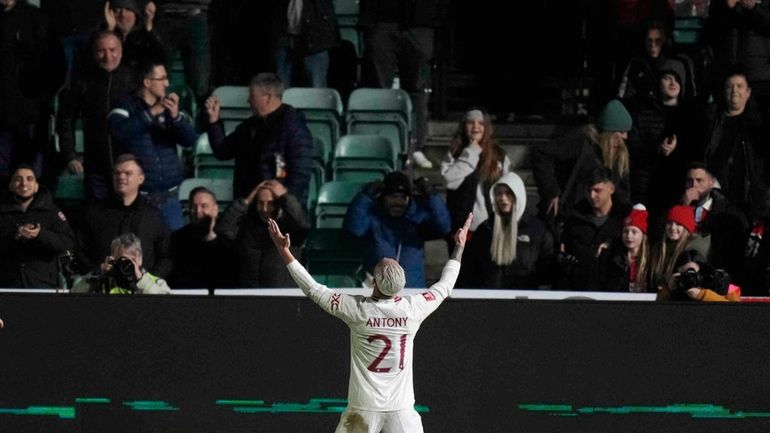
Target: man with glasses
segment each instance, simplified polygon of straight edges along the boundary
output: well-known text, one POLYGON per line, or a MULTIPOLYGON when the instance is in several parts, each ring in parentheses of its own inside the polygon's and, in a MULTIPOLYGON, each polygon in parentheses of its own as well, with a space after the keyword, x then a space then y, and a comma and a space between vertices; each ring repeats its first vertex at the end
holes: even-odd
POLYGON ((142 194, 146 195, 148 201, 162 212, 164 220, 171 231, 181 228, 184 224, 181 205, 178 199, 178 188, 184 177, 184 172, 177 153, 177 144, 186 147, 192 147, 197 139, 190 117, 179 109, 179 96, 174 93, 166 94, 169 83, 167 72, 162 62, 149 62, 141 69, 139 87, 135 93, 124 98, 108 115, 108 123, 115 145, 124 152, 135 154, 144 167, 145 181, 142 187, 142 194))

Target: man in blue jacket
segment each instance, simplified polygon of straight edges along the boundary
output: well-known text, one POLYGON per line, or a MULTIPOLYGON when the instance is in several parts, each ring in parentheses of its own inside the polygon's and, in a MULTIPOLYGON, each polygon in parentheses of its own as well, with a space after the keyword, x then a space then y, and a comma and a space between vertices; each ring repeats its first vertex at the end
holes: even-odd
POLYGON ((392 172, 387 175, 383 182, 373 182, 367 185, 353 200, 349 206, 343 224, 343 229, 366 241, 365 266, 371 275, 376 264, 383 258, 392 258, 398 261, 406 275, 406 288, 425 287, 424 262, 424 241, 445 237, 451 230, 449 211, 440 197, 432 192, 427 179, 418 179, 414 195, 409 178, 401 172, 392 172))
POLYGON ((186 147, 192 147, 197 139, 190 117, 179 110, 179 97, 174 93, 167 94, 169 81, 164 65, 156 60, 143 66, 140 72, 141 81, 137 92, 123 99, 108 115, 108 124, 116 145, 122 151, 115 154, 131 153, 139 159, 144 170, 145 181, 142 187, 142 192, 150 203, 161 211, 166 224, 172 232, 184 226, 181 204, 178 199, 178 188, 184 178, 183 168, 177 153, 177 144, 186 147))

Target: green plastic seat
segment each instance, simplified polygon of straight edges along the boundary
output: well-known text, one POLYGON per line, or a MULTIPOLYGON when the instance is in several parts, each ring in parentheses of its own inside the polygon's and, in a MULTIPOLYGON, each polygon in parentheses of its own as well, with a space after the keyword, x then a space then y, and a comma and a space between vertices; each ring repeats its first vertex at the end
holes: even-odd
POLYGON ((360 182, 367 182, 383 178, 387 173, 396 170, 398 158, 397 148, 385 137, 376 135, 346 135, 341 138, 335 148, 335 154, 332 163, 333 179, 360 182))
POLYGON ((309 231, 303 246, 303 261, 306 267, 311 274, 345 276, 355 281, 360 268, 363 264, 363 245, 361 241, 340 228, 317 228, 309 231))
POLYGON ((209 143, 207 134, 203 133, 199 137, 196 143, 193 157, 194 177, 200 178, 232 179, 235 165, 234 160, 220 160, 215 157, 209 143))
POLYGON ((222 86, 214 89, 213 96, 218 96, 220 103, 220 117, 224 124, 227 135, 234 130, 239 124, 253 115, 253 113, 248 101, 249 94, 249 90, 248 86, 222 86))
POLYGON ((323 141, 325 148, 329 151, 326 161, 330 159, 333 146, 340 137, 341 129, 341 121, 343 114, 343 105, 341 97, 335 89, 323 88, 303 88, 295 87, 286 90, 283 95, 283 102, 294 107, 302 112, 312 136, 323 141))
POLYGON ((77 175, 65 173, 58 176, 56 186, 54 193, 54 198, 56 202, 60 207, 65 208, 77 207, 85 203, 86 199, 84 179, 84 175, 77 175))
POLYGON ((229 205, 234 200, 233 193, 232 181, 228 179, 196 178, 188 178, 183 181, 180 186, 178 192, 178 197, 183 206, 185 208, 189 200, 189 193, 195 188, 202 186, 207 188, 216 194, 217 202, 221 205, 229 205))
POLYGON ((333 181, 324 183, 319 190, 318 199, 314 212, 315 218, 315 226, 318 228, 341 228, 348 205, 354 197, 362 188, 365 184, 357 182, 333 181))
POLYGON ((408 93, 400 89, 360 88, 353 91, 349 97, 347 109, 347 134, 356 134, 381 135, 398 144, 401 153, 406 154, 409 147, 410 120, 412 115, 412 105, 408 93))

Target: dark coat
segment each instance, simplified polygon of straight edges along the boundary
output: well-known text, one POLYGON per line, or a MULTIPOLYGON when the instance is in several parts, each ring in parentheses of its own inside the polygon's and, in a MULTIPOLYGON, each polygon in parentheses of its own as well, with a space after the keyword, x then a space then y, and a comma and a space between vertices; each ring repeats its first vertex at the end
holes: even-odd
POLYGON ((767 129, 754 102, 750 98, 746 108, 742 115, 730 117, 716 104, 711 105, 707 113, 704 160, 709 171, 719 180, 722 190, 732 203, 753 219, 763 215, 766 209, 767 186, 764 167, 765 151, 768 141, 767 129))
POLYGON ((174 288, 210 288, 235 287, 237 279, 237 261, 233 242, 223 236, 217 236, 214 240, 208 241, 204 240, 204 236, 208 233, 209 221, 203 223, 191 223, 172 233, 171 238, 171 256, 173 263, 173 269, 168 278, 169 285, 174 288))
POLYGON ((118 103, 118 108, 112 111, 107 120, 118 154, 125 152, 132 153, 141 161, 146 180, 142 186, 142 191, 155 192, 165 191, 180 185, 185 176, 177 151, 177 145, 189 148, 195 144, 197 137, 190 118, 181 111, 175 120, 167 110, 156 116, 151 115, 147 103, 137 95, 128 95, 118 103))
MULTIPOLYGON (((359 7, 359 26, 366 29, 380 22, 397 22, 401 28, 405 30, 418 27, 428 27, 433 28, 437 27, 441 24, 443 11, 445 0, 419 0, 407 2, 405 1, 383 0, 360 0, 359 7), (392 10, 397 3, 399 5, 398 18, 392 21, 383 21, 383 11, 388 9, 392 10)), ((389 14, 390 10, 384 13, 389 14)))
MULTIPOLYGON (((340 38, 337 21, 332 0, 303 0, 301 30, 301 47, 308 53, 315 53, 337 47, 340 43, 340 38)), ((272 29, 273 36, 277 44, 281 46, 288 44, 288 38, 287 29, 288 25, 287 10, 290 0, 280 0, 275 3, 273 12, 272 29)))
POLYGON ((80 258, 87 267, 92 268, 103 262, 105 258, 111 254, 110 247, 112 240, 125 233, 133 233, 139 237, 143 251, 143 267, 156 276, 165 278, 170 274, 172 264, 169 252, 169 231, 159 210, 149 204, 140 196, 130 206, 125 206, 116 196, 87 208, 84 218, 84 225, 79 232, 79 244, 81 252, 80 258))
POLYGON ((108 72, 96 66, 92 66, 77 76, 69 88, 63 89, 59 97, 59 108, 56 121, 56 129, 59 136, 59 145, 65 161, 68 162, 76 158, 75 139, 75 123, 82 115, 82 123, 84 144, 85 170, 89 173, 108 177, 111 173, 114 157, 117 156, 112 145, 112 140, 106 119, 111 109, 115 107, 120 98, 136 87, 135 78, 130 68, 122 64, 112 72, 108 72))
MULTIPOLYGON (((254 207, 247 208, 241 200, 237 200, 219 219, 216 229, 222 236, 235 242, 239 265, 239 285, 243 287, 297 287, 282 261, 269 235, 267 224, 261 220, 254 207)), ((292 194, 288 193, 274 201, 274 205, 280 210, 276 220, 282 232, 290 234, 293 254, 298 258, 301 252, 300 248, 310 228, 310 223, 298 200, 292 194)))
MULTIPOLYGON (((533 147, 531 156, 534 176, 538 189, 541 204, 547 205, 554 197, 560 197, 560 213, 567 217, 571 209, 586 197, 591 186, 589 179, 592 172, 598 167, 602 167, 602 158, 599 146, 589 139, 582 128, 550 141, 533 147)), ((614 173, 617 202, 629 203, 630 190, 629 175, 624 176, 614 173)))
POLYGON ((630 183, 632 203, 644 203, 652 214, 656 215, 667 210, 678 202, 684 188, 686 171, 689 163, 696 159, 696 151, 702 140, 701 126, 703 119, 703 111, 695 102, 685 103, 672 107, 663 106, 658 96, 650 98, 637 99, 637 103, 628 104, 633 120, 633 126, 627 141, 631 163, 630 183), (677 146, 670 155, 665 156, 659 151, 662 141, 676 134, 677 146))
POLYGON ((39 9, 20 1, 8 12, 0 11, 0 102, 0 127, 23 125, 40 121, 41 116, 47 116, 47 105, 63 81, 64 67, 62 49, 56 40, 48 34, 48 23, 39 9))
POLYGON ((467 288, 535 289, 539 286, 550 282, 551 276, 547 274, 551 267, 554 249, 553 237, 542 222, 534 218, 526 216, 518 224, 517 258, 509 266, 501 266, 496 264, 491 260, 490 251, 492 240, 494 217, 485 221, 473 233, 467 244, 460 273, 456 287, 467 288))
POLYGON ((276 154, 283 155, 287 177, 281 180, 290 193, 295 196, 304 207, 307 200, 310 177, 313 164, 314 146, 311 134, 305 123, 303 115, 291 106, 285 104, 265 117, 253 116, 243 122, 230 134, 225 136, 224 124, 221 120, 209 126, 208 136, 211 147, 216 157, 223 160, 235 158, 235 169, 233 181, 235 197, 246 197, 256 185, 265 180, 276 179, 276 154))
POLYGON ((50 193, 41 189, 25 212, 8 193, 4 194, 4 200, 0 207, 0 287, 52 288, 57 286, 58 264, 57 257, 67 251, 73 251, 75 244, 74 234, 64 215, 54 203, 50 193), (33 240, 16 239, 17 227, 24 223, 39 223, 41 228, 39 235, 33 240))
POLYGON ((714 52, 715 62, 714 68, 716 76, 723 79, 730 69, 737 66, 745 69, 750 82, 765 81, 770 81, 770 3, 764 2, 758 2, 753 9, 748 10, 739 5, 731 9, 727 6, 725 1, 710 1, 708 27, 714 52))
POLYGON ((561 276, 561 280, 554 287, 559 288, 569 288, 579 290, 593 290, 599 286, 598 277, 599 278, 597 253, 600 245, 604 243, 611 243, 621 236, 623 219, 627 216, 630 209, 622 204, 615 203, 612 208, 605 222, 598 226, 592 221, 593 211, 587 200, 579 203, 575 210, 565 222, 561 240, 565 247, 565 252, 575 257, 577 261, 575 265, 561 276))
POLYGON ((708 255, 709 263, 718 268, 724 269, 738 280, 742 279, 745 271, 743 267, 744 261, 744 251, 750 226, 745 214, 730 202, 720 190, 713 189, 710 195, 713 200, 711 208, 706 217, 697 227, 698 232, 705 236, 710 236, 710 247, 708 255))

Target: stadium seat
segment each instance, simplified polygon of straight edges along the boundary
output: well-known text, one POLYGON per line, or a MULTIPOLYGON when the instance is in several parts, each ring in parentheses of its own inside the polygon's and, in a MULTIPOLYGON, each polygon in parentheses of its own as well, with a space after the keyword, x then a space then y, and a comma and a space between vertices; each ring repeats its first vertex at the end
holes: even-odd
MULTIPOLYGON (((363 246, 361 241, 340 228, 319 228, 310 231, 303 246, 303 261, 306 267, 312 274, 338 277, 343 276, 351 280, 356 281, 363 262, 363 246)), ((346 287, 357 287, 356 283, 346 287)))
POLYGON ((333 274, 329 275, 325 274, 319 275, 313 275, 313 278, 318 282, 330 288, 354 288, 359 287, 358 283, 355 279, 350 276, 346 275, 339 275, 333 274))
POLYGON ((323 184, 320 189, 317 203, 315 207, 314 215, 315 227, 320 228, 341 228, 348 205, 356 194, 360 191, 364 184, 357 182, 331 181, 323 184))
POLYGON ((218 204, 223 205, 229 205, 234 200, 232 183, 230 180, 206 178, 188 178, 183 181, 179 188, 178 197, 183 206, 186 207, 190 193, 194 188, 202 186, 207 188, 213 192, 216 196, 218 204))
POLYGON ((214 90, 213 95, 219 98, 221 108, 220 113, 220 117, 224 123, 225 131, 228 134, 234 130, 239 124, 253 115, 253 113, 248 101, 249 94, 249 90, 248 86, 221 86, 214 90))
POLYGON ((283 95, 283 102, 292 106, 301 111, 305 117, 306 123, 313 137, 322 140, 325 147, 328 151, 328 155, 325 159, 327 163, 330 158, 333 146, 339 138, 341 133, 341 121, 343 114, 343 105, 341 97, 335 89, 321 88, 301 88, 295 87, 286 90, 283 95))
POLYGON ((194 175, 197 178, 232 179, 234 170, 234 160, 220 160, 215 157, 212 150, 206 133, 202 133, 197 140, 193 159, 194 175))
POLYGON ((346 135, 341 138, 335 147, 335 154, 332 163, 333 179, 337 181, 345 181, 368 182, 382 178, 388 173, 397 169, 398 153, 396 148, 386 137, 375 135, 346 135))
POLYGON ((348 101, 347 112, 347 134, 368 134, 385 136, 394 143, 398 144, 401 154, 406 154, 409 147, 409 135, 412 106, 408 93, 400 89, 389 89, 359 88, 352 92, 348 101))
POLYGON ((54 194, 54 198, 57 204, 62 208, 68 208, 77 207, 85 203, 86 199, 84 180, 84 175, 76 175, 66 172, 58 176, 54 194))

